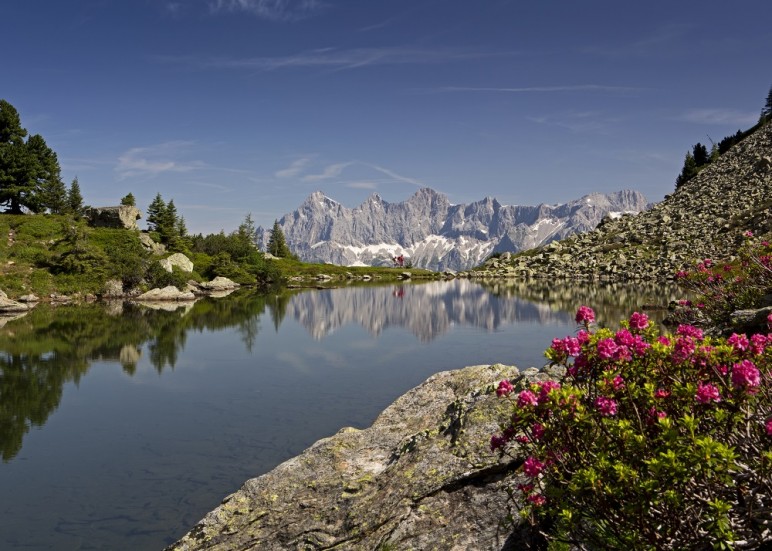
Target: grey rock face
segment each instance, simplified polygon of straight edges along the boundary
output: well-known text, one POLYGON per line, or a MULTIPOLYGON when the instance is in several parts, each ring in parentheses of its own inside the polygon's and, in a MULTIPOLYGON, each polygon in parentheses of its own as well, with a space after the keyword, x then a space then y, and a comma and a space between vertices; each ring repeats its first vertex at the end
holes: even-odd
POLYGON ((133 206, 123 205, 119 206, 91 208, 86 213, 90 225, 96 227, 122 228, 129 229, 138 229, 136 221, 142 217, 141 211, 133 206))
POLYGON ((772 173, 766 160, 772 156, 772 123, 767 125, 735 146, 662 201, 640 214, 607 219, 594 231, 578 234, 559 242, 551 243, 532 254, 525 254, 503 263, 496 259, 486 263, 485 269, 467 274, 476 277, 541 277, 554 279, 649 280, 672 279, 678 271, 693 269, 699 259, 726 260, 732 258, 745 239, 744 232, 751 231, 756 236, 769 238, 772 227, 772 173))
MULTIPOLYGON (((291 250, 304 261, 348 265, 391 266, 393 257, 402 255, 411 260, 414 266, 440 271, 468 269, 479 264, 493 252, 518 251, 539 246, 575 233, 594 229, 607 213, 639 212, 648 206, 645 197, 636 191, 622 191, 610 194, 592 194, 562 205, 504 206, 491 197, 466 205, 451 205, 446 196, 424 187, 403 203, 388 203, 375 194, 356 208, 348 209, 317 191, 309 196, 299 209, 282 217, 279 222, 291 250)), ((259 227, 258 240, 262 249, 266 248, 270 232, 259 227)))
POLYGON ((290 459, 265 475, 246 482, 238 492, 230 496, 169 550, 185 550, 392 549, 498 550, 512 548, 511 531, 500 524, 507 512, 507 495, 502 486, 504 477, 512 473, 520 464, 489 452, 490 435, 498 429, 497 421, 509 404, 495 396, 495 384, 502 379, 515 377, 518 369, 498 364, 439 373, 393 402, 367 430, 344 428, 333 436, 319 441, 297 457, 290 459))
POLYGON ((159 260, 160 265, 168 272, 172 273, 173 267, 177 267, 182 271, 188 273, 192 273, 194 265, 192 261, 185 255, 181 253, 175 253, 166 258, 159 260))

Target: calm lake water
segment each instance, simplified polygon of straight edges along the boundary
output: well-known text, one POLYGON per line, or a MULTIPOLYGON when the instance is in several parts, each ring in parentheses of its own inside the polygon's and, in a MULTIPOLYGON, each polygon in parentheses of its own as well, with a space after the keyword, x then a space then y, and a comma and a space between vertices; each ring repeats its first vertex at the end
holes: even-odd
POLYGON ((178 538, 247 479, 263 473, 344 426, 367 427, 392 400, 436 372, 470 365, 500 362, 524 367, 544 365, 543 351, 553 339, 576 331, 572 316, 580 304, 593 305, 600 320, 613 324, 644 304, 665 304, 680 294, 672 288, 576 285, 559 287, 536 283, 496 283, 485 286, 467 281, 381 286, 364 286, 263 295, 248 290, 169 311, 124 303, 50 307, 42 304, 21 319, 0 319, 0 549, 117 550, 161 549, 178 538))

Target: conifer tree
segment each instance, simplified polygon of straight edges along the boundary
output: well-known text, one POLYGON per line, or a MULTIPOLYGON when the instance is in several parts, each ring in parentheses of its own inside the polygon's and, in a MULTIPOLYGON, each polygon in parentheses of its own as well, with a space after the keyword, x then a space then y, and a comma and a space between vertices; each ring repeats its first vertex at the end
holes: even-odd
POLYGON ((136 206, 136 202, 135 198, 131 192, 122 198, 120 204, 124 206, 136 206))
POLYGON ((167 210, 166 205, 159 191, 148 207, 147 212, 147 218, 148 230, 151 231, 160 232, 160 227, 163 223, 163 218, 167 210))
POLYGON ((268 252, 274 256, 283 258, 292 256, 288 246, 287 246, 284 234, 277 220, 275 220, 268 243, 268 252))
POLYGON ((764 106, 761 112, 761 122, 764 122, 768 120, 772 119, 772 88, 771 86, 764 106))
POLYGON ((67 194, 67 211, 77 217, 83 216, 84 208, 83 200, 77 176, 75 177, 72 182, 69 190, 67 194))

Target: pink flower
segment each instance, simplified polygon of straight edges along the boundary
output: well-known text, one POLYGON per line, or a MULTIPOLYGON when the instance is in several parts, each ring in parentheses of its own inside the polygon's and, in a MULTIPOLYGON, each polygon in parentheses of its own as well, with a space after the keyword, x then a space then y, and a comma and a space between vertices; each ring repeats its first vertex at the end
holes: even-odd
POLYGON ((540 461, 533 456, 529 456, 523 463, 523 469, 526 475, 530 477, 535 477, 539 475, 543 470, 545 465, 540 461))
POLYGON ((649 322, 647 315, 642 313, 634 312, 629 319, 629 325, 631 329, 640 330, 647 329, 649 322))
POLYGON ((546 503, 546 499, 543 495, 539 494, 532 494, 527 497, 528 501, 532 503, 536 507, 541 507, 546 503))
POLYGON ((663 411, 659 411, 653 406, 648 410, 649 418, 651 423, 658 421, 659 419, 663 419, 667 417, 667 413, 663 411))
POLYGON ((534 485, 532 484, 518 484, 518 488, 523 494, 527 495, 531 493, 534 489, 534 485))
POLYGON ((538 440, 542 438, 544 434, 544 426, 539 423, 535 423, 532 428, 532 432, 534 440, 538 440))
POLYGON ((534 406, 538 405, 538 401, 536 395, 532 391, 528 390, 524 390, 519 393, 517 403, 519 407, 524 408, 530 406, 534 406))
POLYGON ((620 329, 615 335, 614 340, 616 344, 620 345, 631 346, 635 341, 633 335, 626 329, 620 329))
MULTIPOLYGON (((577 332, 577 339, 582 346, 584 344, 590 341, 590 335, 586 330, 582 329, 577 332)), ((770 316, 772 317, 772 313, 770 316)))
POLYGON ((496 391, 497 396, 501 397, 508 395, 514 391, 514 387, 509 380, 501 380, 496 391))
POLYGON ((581 324, 589 324, 595 322, 595 314, 593 310, 589 307, 584 305, 579 307, 575 317, 576 323, 581 324))
POLYGON ((612 384, 615 391, 623 390, 625 386, 625 382, 624 378, 619 375, 616 375, 612 381, 612 384))
POLYGON ((609 359, 613 357, 616 352, 618 347, 614 340, 610 338, 606 338, 598 341, 597 346, 597 350, 600 357, 605 359, 609 359))
POLYGON ((581 351, 581 344, 578 338, 574 337, 566 337, 563 341, 567 354, 574 357, 579 355, 581 351))
POLYGON ((720 394, 718 388, 711 384, 705 384, 699 383, 695 397, 695 399, 698 403, 705 404, 712 402, 710 401, 719 402, 721 399, 720 394))
POLYGON ((655 399, 663 399, 669 397, 671 393, 667 390, 662 388, 660 388, 655 391, 654 396, 655 399))
POLYGON ((745 334, 741 334, 733 333, 727 340, 727 344, 730 344, 735 350, 742 351, 746 351, 749 346, 749 340, 745 334))
POLYGON ((765 429, 766 427, 766 433, 768 436, 772 436, 772 417, 770 417, 766 422, 765 429))
POLYGON ((503 436, 496 435, 492 435, 490 442, 490 447, 491 451, 496 451, 496 450, 504 447, 507 441, 503 436))
POLYGON ((694 338, 699 340, 703 339, 703 332, 698 328, 691 325, 679 325, 676 331, 677 335, 694 338))
POLYGON ((768 342, 767 336, 760 334, 753 334, 750 339, 750 344, 752 352, 756 355, 760 355, 764 353, 765 348, 768 342))
POLYGON ((614 355, 614 358, 619 361, 632 361, 632 356, 630 350, 627 346, 621 345, 617 349, 614 355))
POLYGON ((674 361, 679 362, 683 362, 693 354, 696 348, 693 340, 689 337, 679 337, 676 341, 672 356, 674 361))
POLYGON ((666 346, 668 346, 671 344, 671 340, 666 336, 661 336, 657 338, 657 342, 666 346))
POLYGON ((637 356, 644 356, 645 352, 651 345, 644 339, 639 335, 636 335, 633 343, 632 348, 634 352, 637 356))
POLYGON ((614 399, 603 396, 599 396, 595 401, 595 406, 602 416, 614 416, 617 412, 617 403, 614 399))
POLYGON ((540 403, 546 401, 551 391, 554 390, 560 389, 561 387, 560 383, 550 380, 537 383, 539 390, 539 394, 538 399, 540 403))
POLYGON ((734 387, 739 388, 752 388, 760 386, 760 373, 754 364, 754 363, 748 360, 743 360, 742 362, 735 364, 732 369, 732 382, 734 387))
POLYGON ((687 277, 688 277, 688 272, 683 270, 680 270, 675 274, 675 278, 678 279, 683 279, 687 277))
POLYGON ((754 235, 752 231, 748 230, 743 233, 744 236, 750 238, 754 235))

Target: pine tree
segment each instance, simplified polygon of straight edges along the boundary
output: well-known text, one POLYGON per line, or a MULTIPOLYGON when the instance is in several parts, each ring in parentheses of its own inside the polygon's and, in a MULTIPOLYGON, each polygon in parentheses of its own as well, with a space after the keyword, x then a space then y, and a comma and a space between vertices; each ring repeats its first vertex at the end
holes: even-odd
POLYGON ((290 251, 286 243, 285 237, 277 219, 275 220, 268 243, 268 252, 274 256, 283 258, 292 256, 290 251))
POLYGON ((67 211, 77 217, 83 216, 84 208, 83 200, 77 176, 75 177, 72 182, 69 190, 67 194, 67 211))
POLYGON ((124 206, 136 206, 136 202, 135 198, 131 192, 125 196, 121 199, 120 204, 124 206))
POLYGON ((695 159, 692 152, 687 152, 682 170, 676 180, 676 190, 696 175, 698 171, 698 168, 696 164, 695 159))
POLYGON ((710 162, 710 157, 706 146, 698 142, 693 148, 693 156, 696 167, 702 167, 710 162))
POLYGON ((25 208, 33 212, 39 212, 45 209, 45 197, 47 189, 57 187, 60 170, 56 155, 47 145, 44 139, 39 135, 32 136, 25 142, 27 131, 21 125, 19 114, 11 104, 4 100, 0 100, 0 205, 5 205, 10 213, 21 214, 25 208))
POLYGON ((771 86, 764 106, 761 112, 761 122, 764 122, 772 118, 772 88, 771 86))
POLYGON ((162 198, 161 194, 159 192, 147 208, 147 222, 149 231, 160 232, 160 227, 163 223, 163 218, 167 209, 166 204, 162 198))

